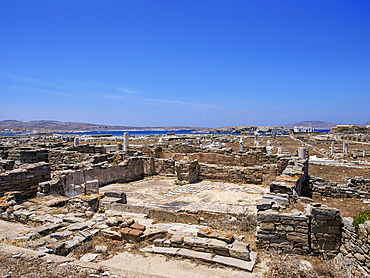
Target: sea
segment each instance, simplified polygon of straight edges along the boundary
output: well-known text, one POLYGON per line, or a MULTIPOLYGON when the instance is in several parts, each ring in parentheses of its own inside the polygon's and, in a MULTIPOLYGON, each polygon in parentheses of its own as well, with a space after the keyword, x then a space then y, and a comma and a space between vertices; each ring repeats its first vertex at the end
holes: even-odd
MULTIPOLYGON (((133 136, 141 136, 152 135, 156 136, 161 135, 166 135, 167 133, 184 134, 191 134, 191 132, 196 130, 178 130, 174 131, 168 130, 153 130, 139 131, 135 131, 129 130, 131 131, 102 131, 80 132, 76 132, 58 133, 54 133, 56 134, 69 136, 72 135, 80 135, 78 136, 87 135, 101 135, 122 136, 126 132, 133 136)), ((0 132, 0 136, 22 136, 27 135, 38 134, 34 132, 28 132, 20 134, 21 133, 4 133, 0 132)), ((240 135, 240 133, 198 133, 201 134, 217 134, 224 135, 240 135)), ((314 129, 314 132, 325 133, 330 132, 330 129, 314 129)), ((259 133, 262 135, 268 135, 265 133, 259 133)), ((254 133, 250 133, 250 135, 254 135, 254 133)))
MULTIPOLYGON (((184 134, 191 134, 191 132, 196 130, 178 130, 174 131, 168 130, 148 130, 144 131, 103 131, 81 132, 61 133, 57 133, 55 134, 66 135, 103 135, 122 136, 126 132, 133 136, 141 136, 152 135, 156 136, 161 135, 166 135, 167 133, 184 134)), ((199 134, 210 134, 231 135, 240 135, 240 133, 196 133, 199 134)), ((330 131, 330 129, 314 129, 315 132, 326 133, 330 131)), ((266 133, 261 133, 261 135, 266 135, 266 133)), ((250 135, 254 135, 254 133, 250 133, 250 135)))

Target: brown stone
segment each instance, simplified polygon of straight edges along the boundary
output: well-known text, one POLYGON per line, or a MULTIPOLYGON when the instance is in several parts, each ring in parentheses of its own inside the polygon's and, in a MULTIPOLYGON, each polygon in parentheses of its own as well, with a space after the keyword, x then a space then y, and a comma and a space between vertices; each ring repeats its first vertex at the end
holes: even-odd
POLYGON ((260 222, 260 226, 262 230, 275 230, 275 224, 272 222, 262 222, 261 224, 260 222))
POLYGON ((124 228, 120 231, 122 235, 128 235, 128 234, 131 230, 132 229, 125 227, 127 228, 124 228))
POLYGON ((145 231, 146 227, 146 226, 141 224, 135 223, 130 226, 131 229, 135 229, 143 231, 145 231))
POLYGON ((143 231, 134 229, 132 231, 131 229, 128 233, 128 236, 136 237, 140 237, 143 233, 143 231))

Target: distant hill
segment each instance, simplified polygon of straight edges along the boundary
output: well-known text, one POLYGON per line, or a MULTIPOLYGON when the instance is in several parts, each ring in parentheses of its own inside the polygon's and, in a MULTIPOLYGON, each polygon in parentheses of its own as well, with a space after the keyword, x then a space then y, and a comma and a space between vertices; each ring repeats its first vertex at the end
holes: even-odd
POLYGON ((15 120, 4 120, 0 122, 0 128, 12 128, 35 129, 49 129, 53 131, 101 131, 124 130, 136 130, 140 131, 151 130, 188 130, 197 130, 202 129, 197 127, 181 126, 154 127, 141 127, 123 126, 119 126, 103 125, 86 123, 78 122, 66 122, 50 121, 46 120, 38 121, 23 122, 15 120))
POLYGON ((360 124, 356 125, 360 127, 365 127, 369 125, 370 125, 370 121, 367 121, 367 122, 360 124))
POLYGON ((331 128, 336 126, 338 124, 321 121, 304 121, 295 123, 291 124, 285 125, 282 126, 288 129, 292 129, 296 126, 311 126, 315 129, 331 129, 331 128))

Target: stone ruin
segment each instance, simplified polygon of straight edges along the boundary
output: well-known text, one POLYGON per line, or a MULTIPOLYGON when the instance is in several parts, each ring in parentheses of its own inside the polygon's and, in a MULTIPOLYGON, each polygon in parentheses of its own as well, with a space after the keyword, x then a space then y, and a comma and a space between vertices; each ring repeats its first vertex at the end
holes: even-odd
POLYGON ((370 259, 367 230, 370 225, 367 221, 356 230, 349 219, 342 219, 339 210, 313 203, 309 198, 314 194, 337 197, 352 196, 360 198, 369 196, 368 189, 370 182, 354 178, 345 186, 337 186, 321 179, 308 177, 308 162, 302 149, 299 157, 293 158, 278 150, 278 154, 267 153, 266 147, 259 146, 260 136, 256 138, 257 145, 245 149, 241 142, 238 152, 225 148, 203 148, 190 144, 177 144, 170 146, 161 142, 152 146, 128 147, 129 138, 125 135, 125 142, 112 146, 98 146, 91 144, 57 144, 39 147, 0 147, 0 205, 1 219, 35 225, 28 233, 10 236, 7 240, 30 241, 29 247, 41 253, 66 255, 79 245, 99 233, 110 239, 133 242, 152 239, 152 245, 142 248, 142 252, 177 255, 205 260, 252 271, 258 253, 250 250, 249 245, 234 235, 208 228, 203 219, 196 214, 144 207, 134 208, 128 204, 125 192, 116 191, 99 194, 99 188, 107 184, 132 181, 158 175, 177 178, 180 183, 195 183, 200 180, 207 179, 229 182, 268 185, 270 189, 257 204, 257 244, 259 248, 276 248, 292 254, 303 254, 327 252, 340 253, 346 256, 351 253, 365 273, 369 273, 370 259), (194 224, 190 233, 172 233, 170 225, 162 224, 166 222, 182 225, 194 224), (68 213, 62 215, 38 214, 39 210, 46 211, 56 207, 68 207, 68 213), (126 216, 126 212, 143 212, 148 218, 136 219, 126 216), (103 209, 120 211, 114 215, 105 215, 99 212, 103 209), (293 206, 298 201, 308 204, 300 210, 293 206), (169 236, 156 238, 160 234, 169 236))

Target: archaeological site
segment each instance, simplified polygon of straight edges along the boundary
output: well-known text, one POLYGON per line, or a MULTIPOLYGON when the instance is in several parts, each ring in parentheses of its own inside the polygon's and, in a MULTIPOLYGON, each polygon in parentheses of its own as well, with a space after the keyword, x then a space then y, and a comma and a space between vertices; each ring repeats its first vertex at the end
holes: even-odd
MULTIPOLYGON (((288 268, 293 277, 370 277, 370 133, 290 133, 285 135, 272 133, 238 134, 172 134, 136 136, 126 133, 122 136, 100 136, 51 134, 47 135, 8 136, 0 138, 0 234, 1 256, 8 256, 6 262, 16 265, 23 259, 25 268, 41 267, 38 271, 48 270, 74 277, 276 277, 288 268)), ((6 273, 2 267, 1 277, 13 277, 8 268, 6 273)))

